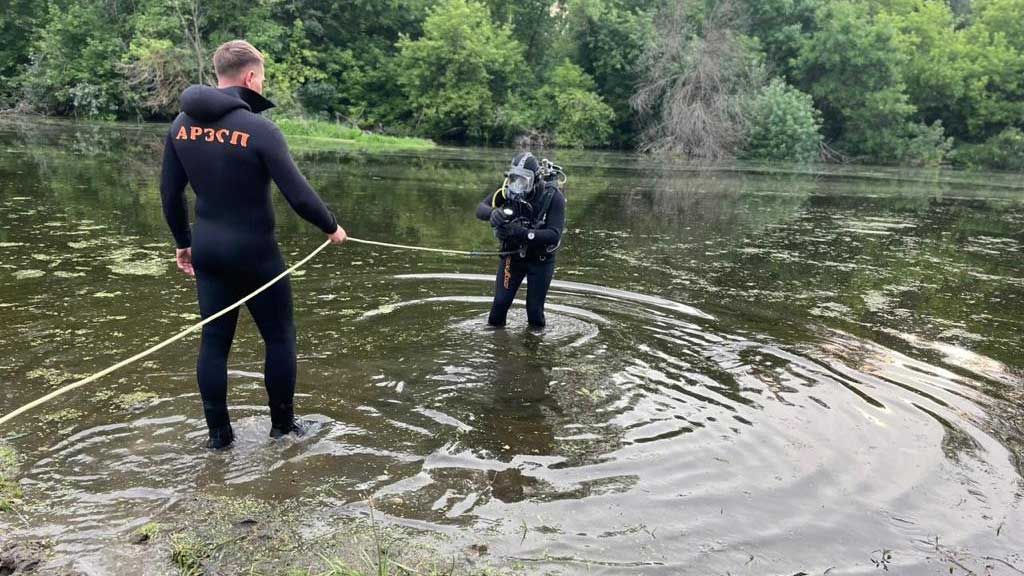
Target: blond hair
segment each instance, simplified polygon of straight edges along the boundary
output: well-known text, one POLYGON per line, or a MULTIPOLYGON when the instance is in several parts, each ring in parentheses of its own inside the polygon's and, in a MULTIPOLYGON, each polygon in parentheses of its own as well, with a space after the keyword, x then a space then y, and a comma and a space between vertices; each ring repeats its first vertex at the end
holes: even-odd
POLYGON ((253 45, 243 40, 231 40, 219 46, 213 56, 214 69, 218 78, 235 78, 251 66, 264 64, 264 57, 253 45))

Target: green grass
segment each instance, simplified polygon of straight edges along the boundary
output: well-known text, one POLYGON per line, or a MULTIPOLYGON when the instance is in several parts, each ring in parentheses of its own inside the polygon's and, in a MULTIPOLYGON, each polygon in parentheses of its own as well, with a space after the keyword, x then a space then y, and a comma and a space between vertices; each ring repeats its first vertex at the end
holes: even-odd
POLYGON ((17 456, 13 449, 7 446, 0 444, 0 512, 4 512, 13 510, 15 504, 22 496, 20 488, 13 478, 16 471, 17 461, 17 456))
POLYGON ((138 528, 133 532, 139 543, 144 543, 155 539, 161 533, 161 528, 159 524, 155 522, 149 522, 138 528))
POLYGON ((204 573, 203 562, 210 557, 215 547, 195 534, 188 532, 173 534, 170 539, 170 551, 171 561, 178 569, 181 576, 198 576, 204 573))
POLYGON ((365 132, 358 128, 337 123, 318 120, 286 118, 274 118, 277 125, 294 146, 304 148, 354 148, 374 150, 411 150, 420 150, 433 148, 437 145, 431 140, 419 138, 381 135, 365 132))

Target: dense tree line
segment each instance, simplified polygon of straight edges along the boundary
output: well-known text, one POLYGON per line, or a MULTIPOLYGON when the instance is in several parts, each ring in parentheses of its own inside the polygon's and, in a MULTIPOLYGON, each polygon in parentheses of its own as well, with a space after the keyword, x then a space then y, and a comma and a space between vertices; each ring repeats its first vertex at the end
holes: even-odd
POLYGON ((48 0, 5 0, 0 20, 0 108, 81 117, 161 120, 174 115, 179 93, 187 84, 212 81, 209 53, 222 41, 243 36, 263 50, 268 58, 268 89, 281 114, 326 118, 373 130, 464 142, 507 143, 523 138, 555 145, 634 147, 708 159, 812 160, 820 157, 895 164, 935 165, 946 162, 1024 170, 1024 0, 386 0, 48 0))

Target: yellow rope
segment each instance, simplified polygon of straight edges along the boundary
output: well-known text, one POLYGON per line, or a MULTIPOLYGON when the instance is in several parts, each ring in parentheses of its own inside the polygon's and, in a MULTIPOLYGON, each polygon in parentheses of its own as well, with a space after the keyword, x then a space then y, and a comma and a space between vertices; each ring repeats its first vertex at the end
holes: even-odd
POLYGON ((239 301, 194 325, 189 327, 173 336, 135 355, 90 376, 65 386, 0 417, 0 426, 19 415, 66 393, 90 383, 121 368, 137 361, 175 342, 196 331, 207 324, 236 309, 309 261, 330 244, 329 239, 315 249, 307 256, 239 301))
MULTIPOLYGON (((283 278, 307 263, 331 243, 328 239, 304 258, 237 302, 194 325, 155 345, 135 355, 90 376, 67 385, 0 417, 0 426, 12 420, 16 417, 51 400, 99 379, 117 370, 148 356, 198 330, 207 324, 238 308, 283 278)), ((402 249, 474 256, 505 254, 498 252, 479 252, 429 248, 386 243, 348 237, 347 241, 363 244, 402 249)))
POLYGON ((457 255, 472 256, 501 256, 511 254, 516 252, 477 251, 471 251, 431 248, 389 243, 358 239, 359 238, 348 237, 347 241, 363 244, 408 250, 422 251, 457 255))

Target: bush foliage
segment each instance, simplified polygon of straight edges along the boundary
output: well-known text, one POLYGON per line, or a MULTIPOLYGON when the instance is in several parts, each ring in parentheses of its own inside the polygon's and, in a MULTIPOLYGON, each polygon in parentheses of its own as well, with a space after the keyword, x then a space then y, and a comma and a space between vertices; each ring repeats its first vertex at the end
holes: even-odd
POLYGON ((1024 126, 1024 0, 557 0, 356 0, 327 3, 316 0, 135 0, 129 3, 94 0, 9 0, 0 16, 0 107, 50 114, 109 119, 167 120, 176 113, 179 93, 189 84, 214 82, 210 56, 220 42, 244 36, 265 52, 268 94, 279 106, 275 114, 317 117, 378 131, 462 142, 510 142, 527 133, 562 146, 637 146, 711 158, 734 156, 808 158, 814 135, 806 129, 812 117, 824 142, 848 158, 868 162, 932 165, 947 162, 996 167, 1013 165, 1013 135, 1024 126), (810 114, 802 93, 810 96, 817 115, 810 114), (773 114, 784 120, 772 127, 773 114))

